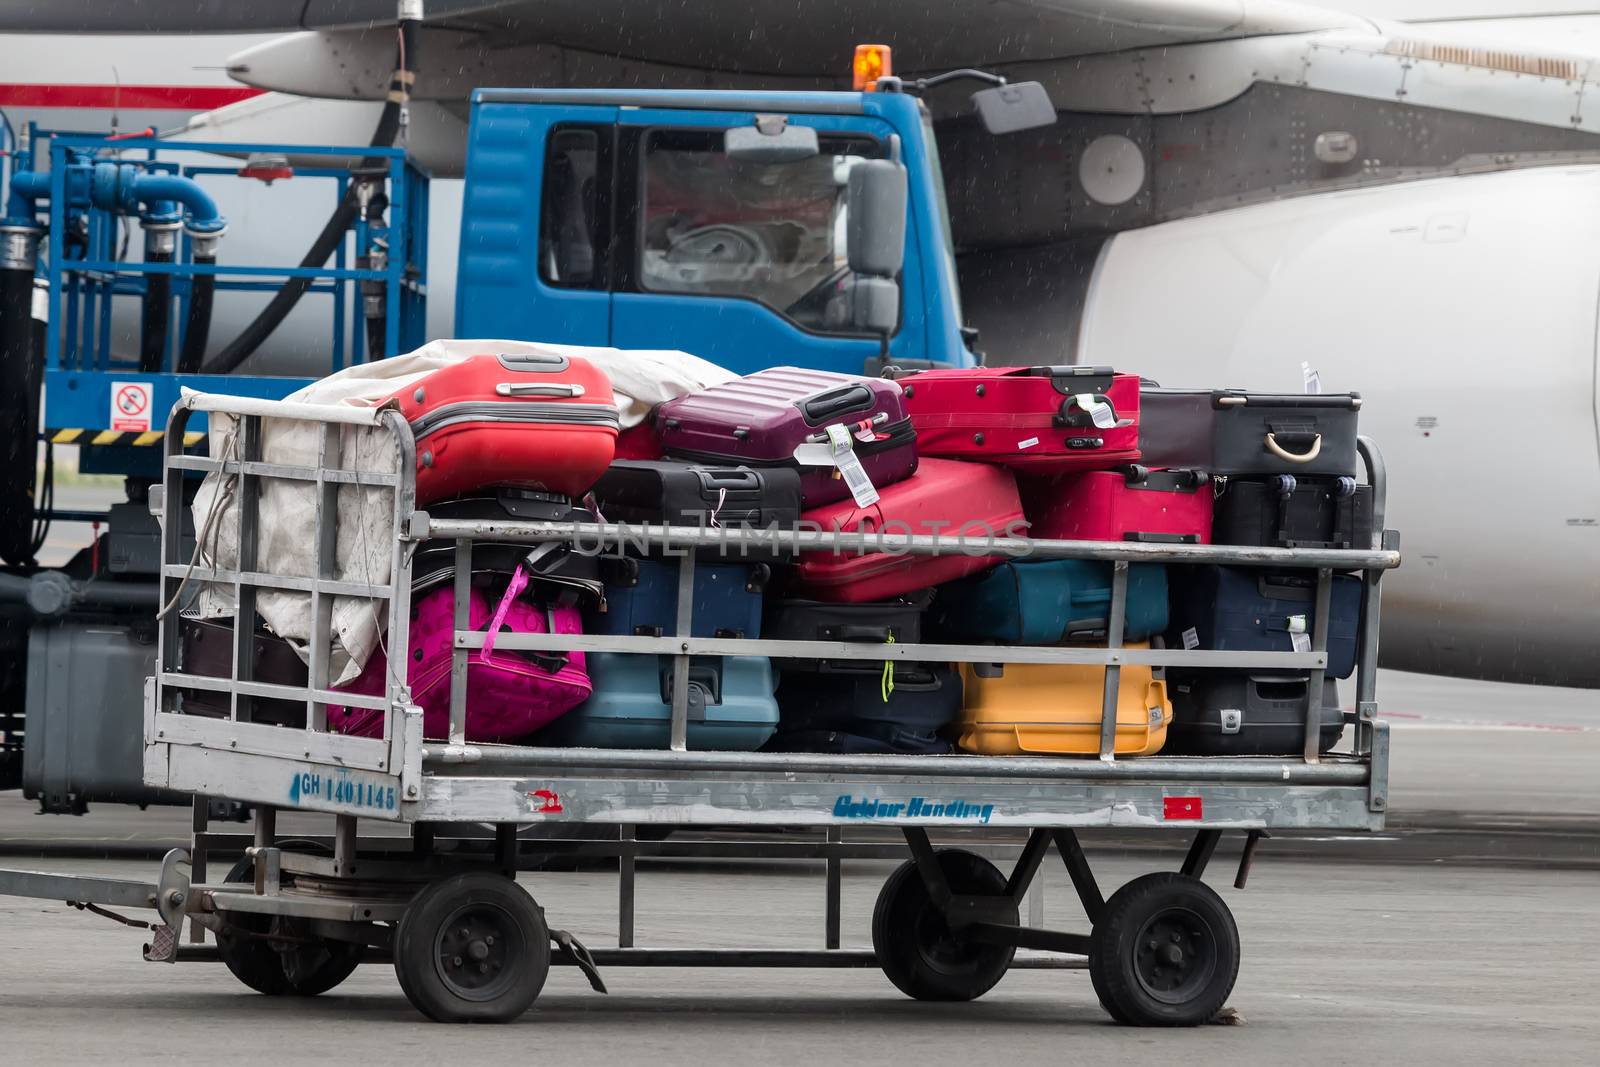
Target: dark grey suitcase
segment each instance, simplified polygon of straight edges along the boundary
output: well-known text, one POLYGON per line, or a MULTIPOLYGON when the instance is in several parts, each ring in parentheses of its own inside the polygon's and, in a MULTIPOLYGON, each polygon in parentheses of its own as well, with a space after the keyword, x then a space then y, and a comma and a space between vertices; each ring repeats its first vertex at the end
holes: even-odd
POLYGON ((1151 388, 1141 390, 1140 442, 1141 462, 1148 467, 1200 469, 1221 476, 1285 474, 1354 477, 1357 472, 1357 425, 1361 399, 1356 393, 1316 395, 1254 393, 1235 389, 1209 391, 1151 388))
MULTIPOLYGON (((1281 675, 1215 670, 1189 673, 1169 672, 1169 689, 1174 711, 1164 751, 1178 755, 1297 755, 1303 753, 1308 675, 1281 675)), ((1319 750, 1326 753, 1338 743, 1345 726, 1334 678, 1324 678, 1319 750)))

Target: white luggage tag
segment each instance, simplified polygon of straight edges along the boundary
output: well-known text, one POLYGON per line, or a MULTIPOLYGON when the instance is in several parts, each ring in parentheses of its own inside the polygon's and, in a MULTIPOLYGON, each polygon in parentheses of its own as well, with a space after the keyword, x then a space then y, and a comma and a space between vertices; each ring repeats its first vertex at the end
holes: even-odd
POLYGON ((1133 419, 1118 419, 1114 406, 1109 402, 1090 393, 1080 393, 1073 396, 1078 407, 1089 415, 1094 427, 1101 429, 1122 428, 1133 424, 1133 419))
POLYGON ((832 424, 826 428, 832 459, 846 482, 857 507, 868 507, 878 502, 879 495, 854 451, 851 430, 842 424, 832 424))
POLYGON ((1307 630, 1306 617, 1302 615, 1290 615, 1287 620, 1287 627, 1291 640, 1292 650, 1298 653, 1310 652, 1311 648, 1311 641, 1307 630))
POLYGON ((1304 384, 1304 393, 1308 395, 1320 395, 1320 376, 1317 370, 1306 361, 1301 362, 1304 384))

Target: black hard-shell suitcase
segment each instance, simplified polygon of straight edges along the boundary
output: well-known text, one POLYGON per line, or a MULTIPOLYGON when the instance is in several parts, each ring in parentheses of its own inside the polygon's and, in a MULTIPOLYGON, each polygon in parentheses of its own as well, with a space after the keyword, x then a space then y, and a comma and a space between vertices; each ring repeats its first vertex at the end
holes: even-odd
MULTIPOLYGON (((510 575, 520 563, 534 580, 559 590, 580 594, 598 603, 604 596, 597 555, 575 551, 571 542, 557 541, 533 544, 481 540, 473 542, 473 574, 510 575)), ((578 506, 567 496, 513 487, 490 487, 473 494, 430 505, 427 510, 431 518, 484 521, 507 520, 535 522, 596 522, 593 513, 578 506)), ((412 561, 413 598, 453 579, 456 543, 448 539, 432 539, 421 543, 412 561)))
POLYGON ((1231 478, 1222 483, 1214 501, 1213 542, 1217 544, 1302 548, 1365 549, 1373 546, 1373 488, 1357 484, 1352 477, 1324 478, 1299 478, 1288 474, 1262 478, 1231 478))
MULTIPOLYGON (((775 640, 828 641, 870 644, 913 643, 921 641, 923 617, 933 601, 933 590, 923 591, 893 600, 852 603, 824 602, 790 597, 768 598, 763 623, 763 638, 775 640)), ((842 660, 824 661, 811 658, 784 658, 773 661, 784 670, 819 670, 826 664, 833 669, 863 672, 881 671, 881 661, 842 660)))
MULTIPOLYGON (((801 509, 800 475, 794 468, 719 466, 667 460, 625 460, 614 462, 592 490, 596 508, 606 522, 631 524, 660 523, 676 526, 765 530, 775 526, 789 531, 799 519, 801 509)), ((775 549, 749 549, 731 544, 711 550, 711 554, 734 558, 770 559, 779 554, 775 549)))
POLYGON ((1280 473, 1336 477, 1357 474, 1357 423, 1361 400, 1358 394, 1271 394, 1232 390, 1208 391, 1148 388, 1141 391, 1140 462, 1152 467, 1200 469, 1215 475, 1266 475, 1280 473))
MULTIPOLYGON (((1180 755, 1297 755, 1303 752, 1308 675, 1280 675, 1215 670, 1181 674, 1169 672, 1169 691, 1173 706, 1173 720, 1169 728, 1165 752, 1180 755)), ((1319 750, 1326 753, 1338 743, 1345 725, 1334 678, 1324 678, 1319 750)))
POLYGON ((939 734, 947 726, 961 715, 963 687, 959 673, 947 664, 895 664, 892 689, 880 663, 870 674, 856 670, 784 671, 777 690, 781 733, 834 733, 870 739, 887 747, 883 750, 911 754, 949 752, 952 745, 939 734))

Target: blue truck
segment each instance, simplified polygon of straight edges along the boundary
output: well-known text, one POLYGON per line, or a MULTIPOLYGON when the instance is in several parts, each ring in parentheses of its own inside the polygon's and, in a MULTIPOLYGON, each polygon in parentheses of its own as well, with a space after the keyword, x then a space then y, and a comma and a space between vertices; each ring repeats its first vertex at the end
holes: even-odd
MULTIPOLYGON (((365 174, 328 166, 301 171, 335 180, 341 210, 334 252, 290 268, 227 265, 223 223, 177 183, 228 168, 187 168, 163 161, 163 152, 197 146, 38 134, 11 175, 0 275, 11 297, 0 308, 0 364, 14 408, 0 424, 14 455, 32 454, 34 438, 80 446, 82 470, 124 476, 128 500, 92 517, 55 506, 49 467, 39 488, 20 463, 0 495, 0 523, 13 527, 0 577, 0 790, 20 786, 47 811, 82 812, 90 801, 147 803, 164 799, 141 784, 142 679, 152 670, 157 535, 145 501, 158 461, 161 421, 182 388, 281 398, 310 379, 239 375, 201 360, 203 316, 217 292, 292 286, 333 295, 331 365, 403 352, 422 344, 427 185, 397 150, 226 144, 208 147, 252 160, 363 155, 365 174), (38 568, 25 548, 52 519, 101 522, 97 541, 61 568, 38 568), (144 326, 139 359, 113 351, 110 310, 123 297, 141 300, 144 326), (116 248, 131 219, 145 228, 145 258, 128 262, 116 248)), ((962 316, 948 212, 929 110, 909 87, 883 78, 872 92, 812 92, 482 89, 473 94, 459 253, 455 336, 688 351, 741 373, 781 363, 868 374, 886 366, 970 365, 980 360, 962 316)), ((989 130, 999 134, 1055 121, 1043 89, 964 71, 989 83, 972 100, 989 130)))

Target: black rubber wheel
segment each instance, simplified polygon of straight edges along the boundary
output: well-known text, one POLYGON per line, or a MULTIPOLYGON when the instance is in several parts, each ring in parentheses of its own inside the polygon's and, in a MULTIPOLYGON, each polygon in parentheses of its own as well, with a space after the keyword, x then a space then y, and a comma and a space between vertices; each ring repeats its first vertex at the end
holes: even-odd
POLYGON ((1209 1021, 1222 1009, 1239 973, 1240 943, 1236 923, 1220 895, 1198 879, 1177 873, 1164 872, 1140 876, 1112 895, 1093 930, 1089 964, 1092 983, 1103 1007, 1120 1023, 1144 1026, 1195 1026, 1209 1021))
MULTIPOLYGON (((879 964, 892 983, 909 996, 920 1000, 963 1001, 975 999, 991 989, 1005 973, 1015 953, 1015 947, 969 940, 956 934, 933 904, 914 861, 907 861, 893 872, 879 893, 872 920, 872 941, 879 964)), ((962 849, 940 849, 936 854, 952 894, 1005 897, 1006 877, 988 860, 962 849)), ((1016 926, 1018 919, 1015 902, 1006 900, 1010 908, 998 920, 1016 926)))
POLYGON ((536 999, 546 979, 550 964, 549 933, 540 907, 514 880, 493 872, 468 872, 441 879, 426 887, 409 903, 394 937, 394 965, 399 982, 409 1001, 426 1016, 438 1022, 509 1022, 521 1016, 536 999))
MULTIPOLYGON (((361 962, 365 947, 354 943, 313 937, 304 921, 291 918, 233 913, 217 935, 219 956, 233 975, 249 988, 269 996, 315 996, 330 991, 350 976, 361 962), (274 943, 258 935, 274 935, 284 940, 274 943)), ((254 881, 254 860, 245 855, 230 870, 224 882, 245 883, 254 881)), ((283 842, 281 847, 296 850, 316 850, 317 846, 308 842, 283 842)))

